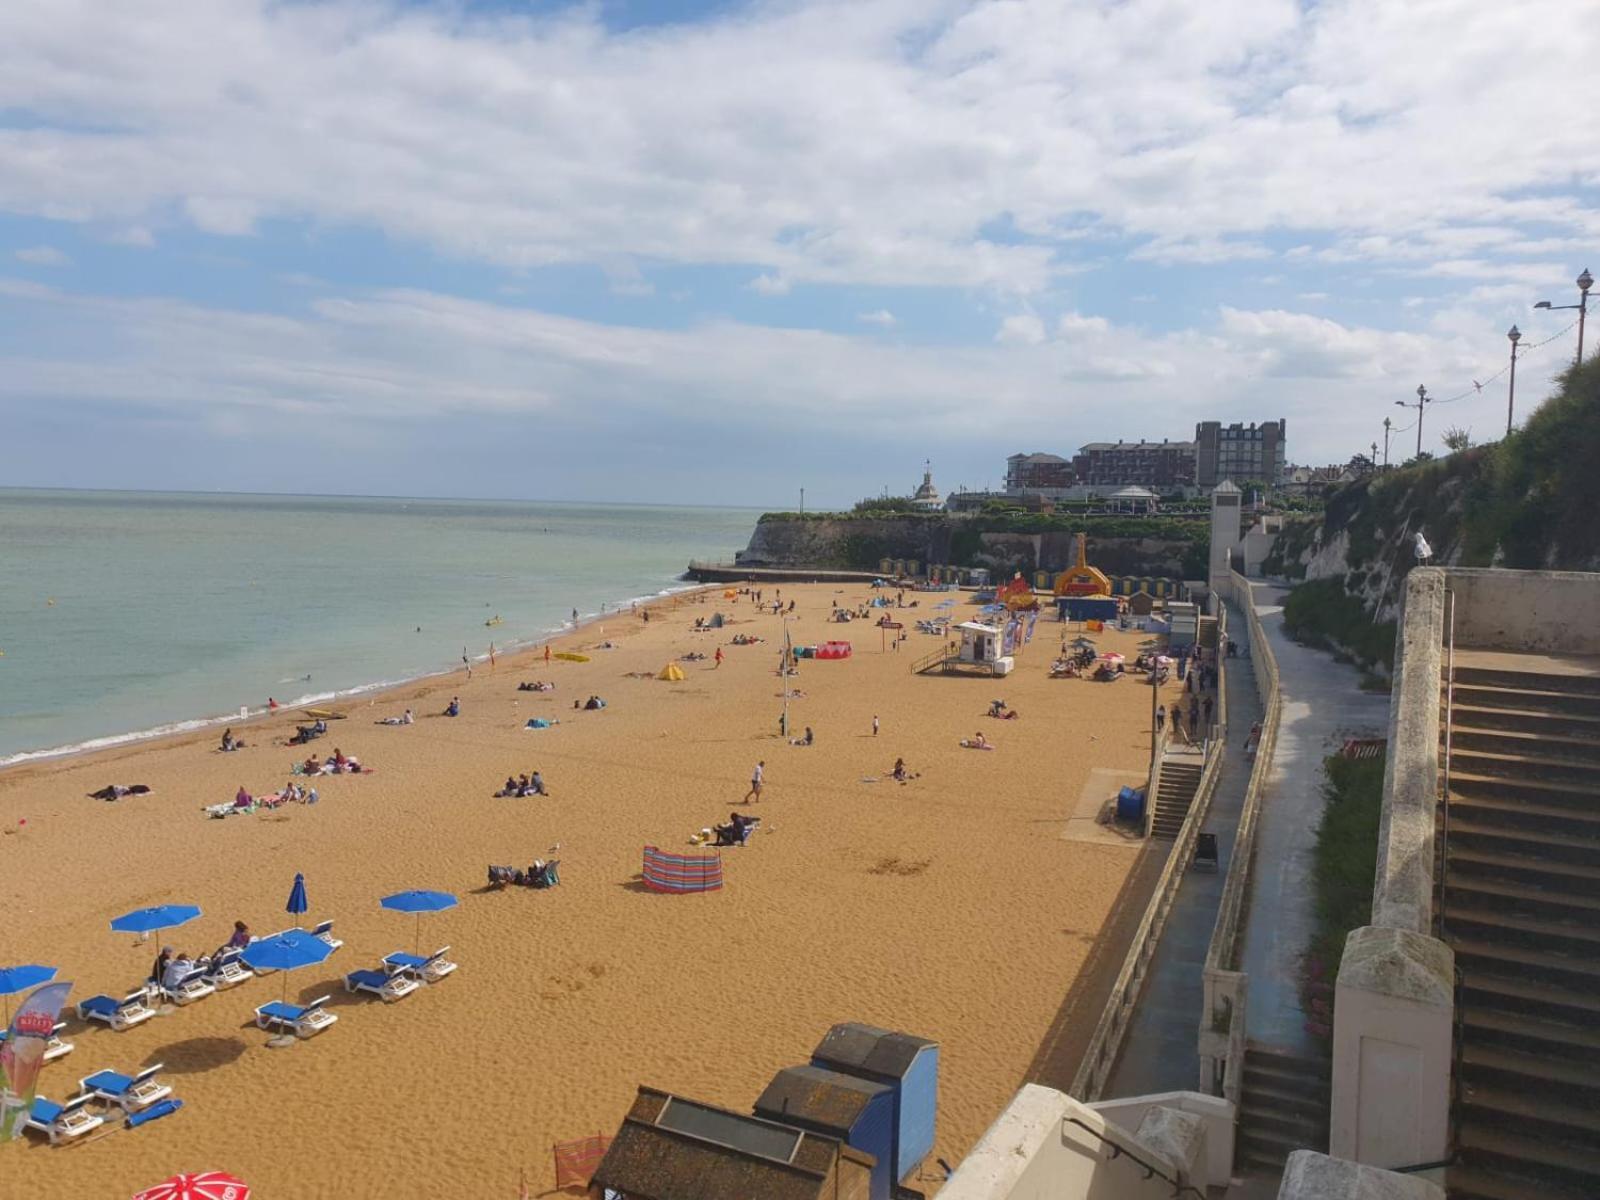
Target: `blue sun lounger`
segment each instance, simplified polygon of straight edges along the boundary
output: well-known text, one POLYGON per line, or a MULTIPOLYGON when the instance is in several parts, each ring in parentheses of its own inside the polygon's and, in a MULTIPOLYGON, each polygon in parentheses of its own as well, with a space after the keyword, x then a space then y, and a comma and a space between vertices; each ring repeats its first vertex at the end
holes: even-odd
POLYGON ((230 988, 246 981, 253 977, 254 972, 242 962, 242 951, 235 949, 226 951, 216 956, 204 973, 204 979, 219 990, 230 988))
POLYGON ((94 1098, 92 1094, 84 1092, 61 1105, 42 1097, 35 1098, 25 1128, 44 1134, 52 1145, 58 1145, 92 1131, 104 1123, 104 1117, 87 1111, 87 1107, 94 1098))
POLYGON ((396 952, 386 956, 383 961, 390 975, 408 974, 426 983, 436 983, 457 969, 458 965, 446 957, 450 947, 446 945, 427 957, 403 952, 396 952))
POLYGON ((337 950, 343 946, 343 941, 335 937, 332 932, 334 922, 330 919, 320 923, 311 931, 311 935, 321 940, 333 950, 337 950))
POLYGON ((304 1006, 299 1006, 279 1001, 273 1001, 256 1008, 256 1025, 263 1029, 273 1028, 293 1033, 303 1039, 308 1038, 330 1026, 338 1020, 337 1015, 323 1008, 331 997, 323 996, 304 1006))
POLYGON ((345 976, 345 988, 350 993, 361 992, 378 996, 386 1002, 395 1002, 414 991, 420 986, 417 981, 403 974, 391 975, 381 970, 358 970, 345 976))
POLYGON ((119 1105, 126 1113, 132 1114, 170 1096, 171 1088, 155 1081, 154 1077, 165 1065, 158 1063, 131 1077, 112 1070, 103 1070, 80 1080, 80 1090, 92 1094, 109 1104, 119 1105))
POLYGON ((217 989, 215 983, 208 978, 207 968, 197 967, 171 988, 162 983, 159 988, 161 995, 178 1005, 186 1005, 214 994, 217 989))
POLYGON ((78 1017, 83 1021, 99 1020, 114 1030, 121 1032, 155 1016, 155 1011, 148 1004, 146 992, 142 987, 119 1001, 110 996, 102 994, 84 999, 77 1004, 78 1017))
MULTIPOLYGON (((65 1029, 65 1022, 56 1022, 52 1033, 47 1040, 46 1047, 43 1057, 43 1062, 50 1062, 60 1058, 71 1052, 74 1048, 74 1044, 63 1040, 60 1036, 65 1029)), ((4 1044, 8 1036, 8 1030, 0 1030, 0 1045, 4 1044)))

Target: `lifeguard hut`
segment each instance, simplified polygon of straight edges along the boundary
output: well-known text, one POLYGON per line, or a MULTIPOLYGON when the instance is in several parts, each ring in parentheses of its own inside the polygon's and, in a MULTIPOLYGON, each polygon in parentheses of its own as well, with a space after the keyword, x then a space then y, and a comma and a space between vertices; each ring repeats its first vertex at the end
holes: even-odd
POLYGON ((1004 632, 1002 628, 973 621, 956 624, 952 631, 959 633, 961 640, 955 663, 976 667, 987 667, 990 673, 999 676, 1009 675, 1014 665, 1014 660, 1004 653, 1004 632))

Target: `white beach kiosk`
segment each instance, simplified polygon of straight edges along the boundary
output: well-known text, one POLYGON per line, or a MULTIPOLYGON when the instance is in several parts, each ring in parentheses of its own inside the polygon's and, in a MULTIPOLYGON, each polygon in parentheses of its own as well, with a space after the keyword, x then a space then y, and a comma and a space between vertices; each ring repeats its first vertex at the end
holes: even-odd
POLYGON ((987 666, 992 674, 998 676, 1008 675, 1014 667, 1014 658, 1003 654, 1004 629, 974 621, 958 623, 953 628, 960 633, 961 641, 957 661, 962 664, 970 664, 974 666, 987 666))

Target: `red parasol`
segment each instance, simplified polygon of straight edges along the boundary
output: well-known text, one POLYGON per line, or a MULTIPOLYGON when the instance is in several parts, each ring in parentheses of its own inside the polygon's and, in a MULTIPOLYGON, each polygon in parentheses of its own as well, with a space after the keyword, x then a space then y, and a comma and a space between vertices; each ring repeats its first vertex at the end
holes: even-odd
POLYGON ((191 1174, 180 1174, 135 1195, 132 1200, 249 1200, 251 1189, 242 1181, 224 1172, 209 1171, 191 1174))

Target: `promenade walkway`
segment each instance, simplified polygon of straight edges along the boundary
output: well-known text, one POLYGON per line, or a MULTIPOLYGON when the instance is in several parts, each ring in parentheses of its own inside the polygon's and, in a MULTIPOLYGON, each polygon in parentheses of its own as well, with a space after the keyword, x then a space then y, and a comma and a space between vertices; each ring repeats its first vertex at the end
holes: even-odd
POLYGON ((1228 603, 1228 635, 1240 646, 1239 657, 1226 661, 1228 743, 1210 809, 1202 830, 1217 835, 1220 863, 1217 873, 1187 872, 1177 892, 1117 1062, 1106 1085, 1105 1096, 1114 1097, 1199 1088, 1198 1032, 1203 1004, 1203 966, 1221 898, 1250 769, 1242 747, 1252 725, 1263 718, 1248 646, 1248 630, 1242 613, 1228 603))
MULTIPOLYGON (((1282 591, 1276 584, 1252 582, 1255 611, 1279 668, 1281 709, 1278 737, 1269 773, 1264 780, 1248 899, 1243 917, 1241 969, 1248 974, 1247 1027, 1251 1043, 1305 1057, 1325 1052, 1305 1028, 1306 1018, 1300 1003, 1301 958, 1314 931, 1314 898, 1311 883, 1313 849, 1324 804, 1323 761, 1350 736, 1385 736, 1390 696, 1360 691, 1358 668, 1336 662, 1330 654, 1296 644, 1283 632, 1282 591)), ((1237 689, 1229 685, 1230 725, 1240 725, 1231 711, 1237 689)), ((1230 631, 1244 626, 1230 614, 1230 631)))

